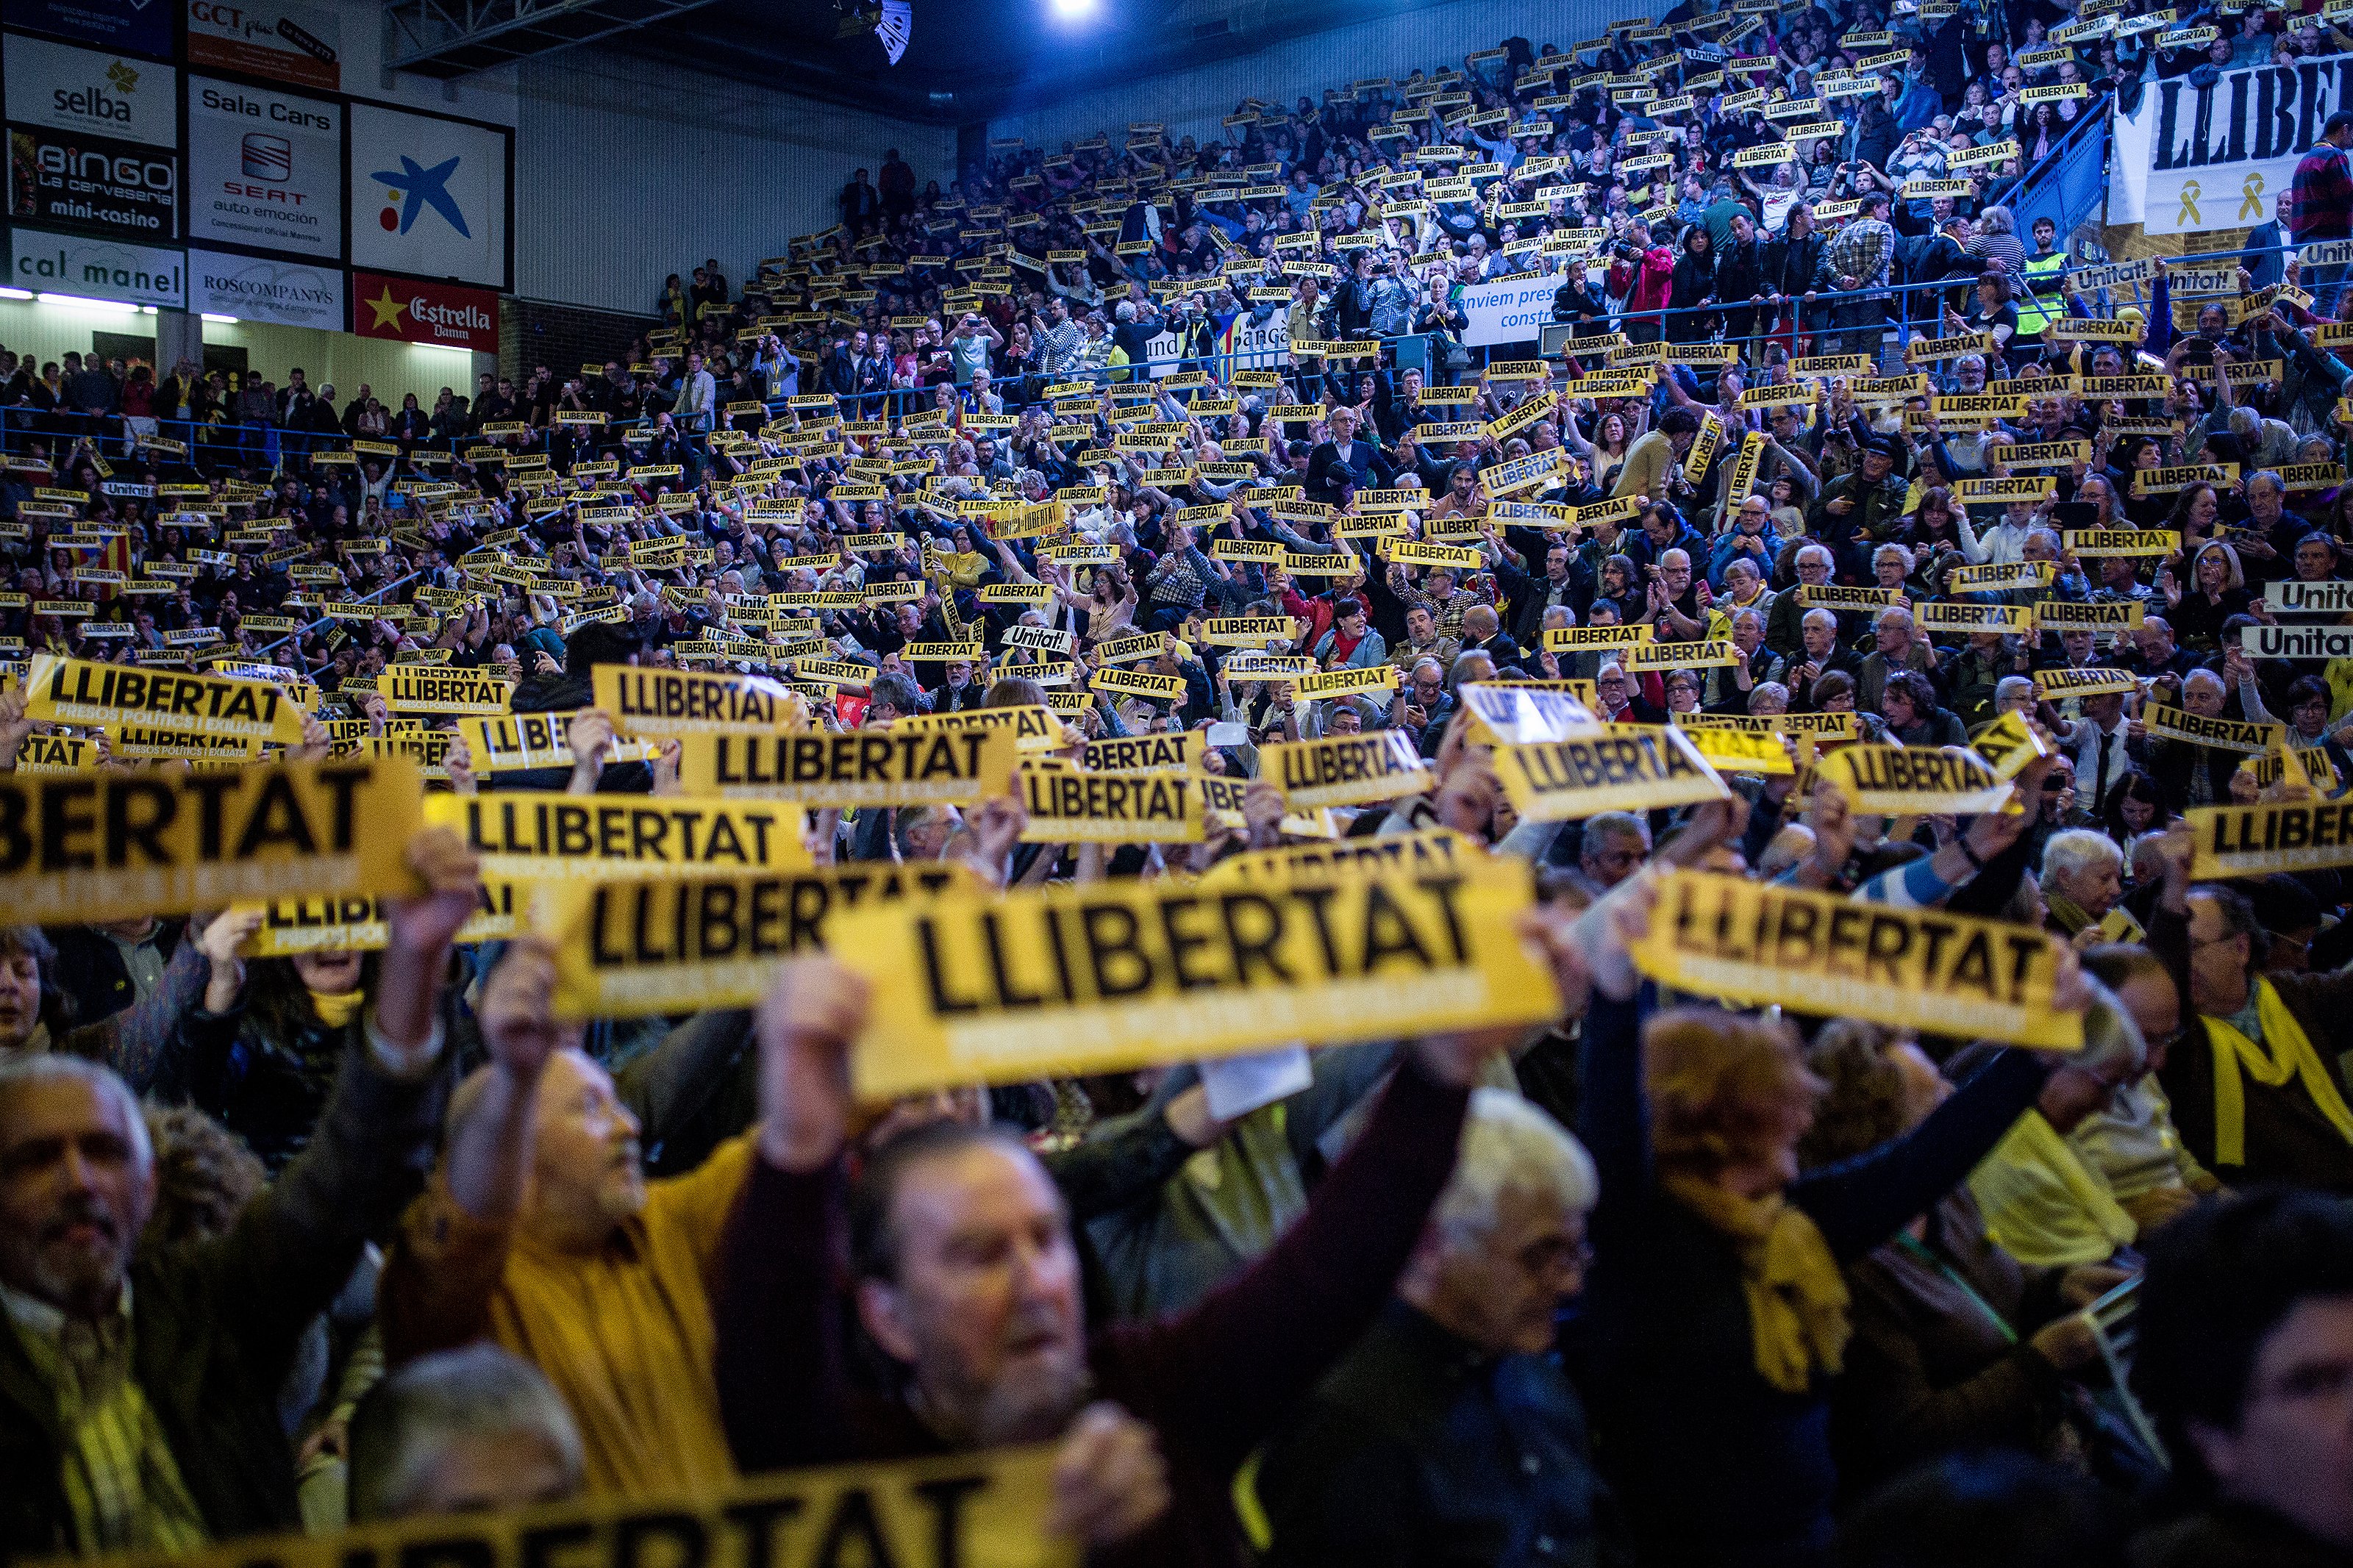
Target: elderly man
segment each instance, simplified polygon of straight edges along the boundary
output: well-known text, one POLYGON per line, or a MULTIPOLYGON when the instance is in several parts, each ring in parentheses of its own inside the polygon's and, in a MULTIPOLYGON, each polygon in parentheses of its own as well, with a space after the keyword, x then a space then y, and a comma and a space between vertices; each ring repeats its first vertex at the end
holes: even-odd
MULTIPOLYGON (((394 1361, 490 1337, 541 1367, 575 1414, 585 1443, 586 1488, 594 1494, 639 1495, 722 1488, 733 1479, 712 1379, 712 1326, 706 1289, 724 1217, 753 1160, 748 1136, 724 1142, 693 1173, 648 1184, 639 1163, 639 1123, 603 1068, 579 1049, 582 1027, 553 1023, 554 958, 543 946, 515 945, 483 983, 480 1014, 491 1063, 462 1085, 453 1108, 443 1166, 404 1225, 381 1289, 387 1352, 394 1361)), ((694 1020, 700 1046, 681 1059, 715 1066, 741 1042, 750 1022, 743 1013, 715 1013, 694 1020)))
POLYGON ((158 1194, 153 1153, 136 1098, 111 1068, 62 1054, 17 1054, 0 1062, 0 1554, 17 1561, 64 1553, 193 1551, 213 1539, 299 1526, 293 1459, 280 1412, 280 1387, 311 1323, 345 1286, 369 1237, 389 1223, 433 1140, 444 1038, 438 1005, 451 939, 480 901, 478 865, 455 835, 440 829, 419 837, 409 855, 430 893, 390 901, 377 1005, 344 1056, 327 1109, 301 1154, 214 1240, 148 1253, 137 1245, 158 1194))
POLYGON ((1775 597, 1767 615, 1766 645, 1793 665, 1803 660, 1806 649, 1801 628, 1810 607, 1801 603, 1802 587, 1831 584, 1835 563, 1831 552, 1820 544, 1801 545, 1794 560, 1799 591, 1782 592, 1775 597))
POLYGON ((2100 938, 2100 926, 2123 895, 2124 861, 2122 849, 2105 833, 2093 829, 2067 829, 2054 834, 2045 842, 2041 867, 2041 886, 2047 910, 2046 927, 2063 937, 2075 939, 2079 947, 2100 938))
POLYGON ((2353 1042, 2353 974, 2258 973, 2263 931, 2250 902, 2232 888, 2189 884, 2190 836, 2185 827, 2168 837, 2163 889, 2149 922, 2148 947, 2164 962, 2194 1015, 2189 1039, 2172 1049, 2161 1079, 2185 1143, 2202 1166, 2228 1184, 2251 1186, 2273 1181, 2353 1193, 2353 1117, 2337 1080, 2336 1065, 2353 1042))
POLYGON ((574 1417, 551 1384, 532 1363, 493 1345, 479 1343, 426 1357, 393 1372, 365 1397, 351 1425, 351 1512, 355 1522, 490 1510, 566 1500, 580 1490, 584 1467, 582 1442, 574 1417))
POLYGON ((1857 708, 1862 711, 1879 711, 1889 675, 1898 669, 1911 669, 1926 677, 1941 692, 1942 685, 1936 653, 1928 639, 1917 634, 1915 617, 1911 610, 1892 605, 1880 610, 1873 624, 1875 649, 1862 658, 1858 674, 1857 708))
MULTIPOLYGON (((2149 768, 2168 811, 2180 813, 2195 805, 2211 805, 2230 803, 2230 781, 2243 755, 2238 752, 2162 736, 2148 737, 2149 768)), ((2211 670, 2201 668, 2190 670, 2181 687, 2182 710, 2197 719, 2223 719, 2227 695, 2222 679, 2211 670)), ((2146 711, 2143 723, 2160 721, 2162 710, 2146 711)))
POLYGON ((1890 440, 1874 438, 1862 447, 1860 467, 1826 485, 1808 511, 1808 531, 1822 541, 1836 556, 1849 559, 1857 576, 1866 576, 1868 548, 1890 536, 1903 522, 1909 482, 1897 469, 1897 451, 1890 440))
POLYGON ((1818 706, 1813 689, 1824 676, 1836 671, 1853 679, 1859 678, 1862 661, 1838 641, 1838 615, 1826 608, 1816 608, 1804 613, 1801 657, 1790 664, 1787 677, 1796 706, 1804 710, 1818 706))
POLYGON ((1651 852, 1651 837, 1646 819, 1633 813, 1613 811, 1596 815, 1585 821, 1579 849, 1578 870, 1596 898, 1614 888, 1641 869, 1651 852))
POLYGON ((1264 1560, 1271 1564, 1607 1560, 1611 1520, 1590 1462, 1581 1403, 1551 1355, 1558 1310, 1580 1289, 1586 1258, 1585 1217, 1598 1193, 1592 1163, 1580 1145, 1541 1110, 1515 1096, 1483 1088, 1474 1094, 1455 1170, 1381 1319, 1263 1452, 1253 1487, 1272 1534, 1264 1560))
MULTIPOLYGON (((1496 1042, 1453 1036, 1414 1042, 1350 1150, 1332 1166, 1299 1220, 1250 1268, 1188 1312, 1088 1334, 1066 1209, 1050 1178, 1018 1138, 947 1122, 887 1142, 867 1162, 845 1209, 844 1152, 852 1114, 845 1052, 869 1015, 866 981, 827 958, 787 961, 761 1009, 763 1119, 752 1176, 730 1220, 720 1279, 720 1389, 732 1447, 745 1470, 1060 1439, 1071 1479, 1092 1493, 1064 1514, 1070 1531, 1099 1543, 1150 1532, 1131 1549, 1155 1561, 1219 1562, 1234 1553, 1227 1484, 1245 1457, 1367 1327, 1390 1292, 1452 1167, 1471 1083, 1496 1042), (842 1328, 850 1311, 893 1369, 890 1394, 871 1393, 852 1380, 842 1328), (1178 1507, 1162 1517, 1166 1499, 1138 1422, 1155 1432, 1178 1507), (836 1239, 853 1215, 849 1270, 839 1266, 836 1239)), ((1567 995, 1575 960, 1552 942, 1567 995)))
POLYGON ((2082 699, 2082 718, 2062 727, 2061 742, 2074 766, 2080 808, 2089 816, 2097 819, 2110 786, 2129 772, 2147 765, 2147 742, 2125 717, 2125 695, 2111 691, 2082 699))

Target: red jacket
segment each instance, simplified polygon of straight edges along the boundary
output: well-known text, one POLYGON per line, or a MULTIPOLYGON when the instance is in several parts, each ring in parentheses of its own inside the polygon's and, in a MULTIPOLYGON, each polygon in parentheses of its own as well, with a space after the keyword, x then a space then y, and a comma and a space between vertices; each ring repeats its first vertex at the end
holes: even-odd
POLYGON ((1674 260, 1673 252, 1666 247, 1654 247, 1643 254, 1639 278, 1628 262, 1613 260, 1608 271, 1607 289, 1611 297, 1625 298, 1628 310, 1662 310, 1668 301, 1674 260))

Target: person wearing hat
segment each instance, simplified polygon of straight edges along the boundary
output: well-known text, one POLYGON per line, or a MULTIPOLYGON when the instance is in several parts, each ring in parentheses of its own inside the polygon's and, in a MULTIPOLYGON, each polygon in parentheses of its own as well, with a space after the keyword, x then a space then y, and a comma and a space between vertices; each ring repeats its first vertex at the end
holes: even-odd
POLYGON ((1857 542, 1879 540, 1902 521, 1909 486, 1903 470, 1903 450, 1894 437, 1876 438, 1862 446, 1860 467, 1825 486, 1808 512, 1809 531, 1827 544, 1856 577, 1863 576, 1857 542))

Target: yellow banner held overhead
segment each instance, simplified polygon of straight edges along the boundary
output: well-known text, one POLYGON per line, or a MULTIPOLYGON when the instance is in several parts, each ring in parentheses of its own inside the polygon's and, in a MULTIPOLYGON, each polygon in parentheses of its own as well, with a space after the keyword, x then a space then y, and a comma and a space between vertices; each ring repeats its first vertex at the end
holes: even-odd
POLYGON ((1203 798, 1195 777, 1165 772, 1133 774, 1083 772, 1058 761, 1036 760, 1023 763, 1017 771, 1017 782, 1029 815, 1020 841, 1041 844, 1070 843, 1198 842, 1203 837, 1203 798))
POLYGON ((2043 668, 2031 673, 2038 700, 2059 700, 2068 698, 2109 694, 2129 694, 2138 689, 2137 679, 2127 671, 2105 668, 2043 668))
POLYGON ((110 1568, 321 1568, 450 1561, 481 1568, 520 1568, 560 1563, 573 1568, 1078 1568, 1081 1553, 1073 1542, 1049 1534, 1055 1447, 1050 1446, 772 1473, 703 1498, 625 1500, 606 1497, 509 1511, 424 1517, 325 1534, 248 1538, 179 1554, 130 1553, 90 1560, 110 1568))
POLYGON ((1497 747, 1493 754, 1495 771, 1521 819, 1532 821, 1570 820, 1614 809, 1648 809, 1729 797, 1729 789, 1680 729, 1671 726, 1610 724, 1561 741, 1497 747))
POLYGON ((1649 934, 1633 951, 1638 968, 1660 984, 1751 1005, 1777 1004, 1815 1016, 1849 1016, 1947 1035, 1990 1038, 2044 1049, 2074 1050, 2082 1046, 2082 1016, 2054 1010, 2059 947, 2040 930, 1926 910, 1908 910, 1715 874, 1677 870, 1663 877, 1649 934))
POLYGON ((591 675, 595 704, 611 716, 617 729, 632 735, 663 740, 701 733, 775 733, 800 730, 807 724, 807 710, 798 694, 779 680, 747 675, 599 664, 591 675))
POLYGON ((1018 752, 1016 735, 1010 727, 975 727, 928 731, 902 731, 894 727, 835 734, 811 733, 775 735, 697 734, 681 741, 681 784, 688 795, 792 802, 814 809, 859 806, 900 806, 974 803, 1006 790, 1018 752))
MULTIPOLYGON (((548 768, 571 768, 576 760, 568 743, 569 725, 579 714, 552 711, 460 717, 457 730, 466 743, 472 773, 489 774, 548 768)), ((651 762, 659 756, 660 742, 615 736, 606 750, 606 763, 651 762)))
POLYGON ((2353 800, 2285 802, 2248 806, 2191 808, 2186 815, 2195 843, 2189 875, 2202 880, 2323 868, 2353 864, 2353 800))
MULTIPOLYGON (((259 907, 265 919, 244 951, 247 957, 285 957, 299 954, 381 950, 389 942, 382 899, 310 899, 232 905, 230 912, 259 907)), ((516 934, 514 884, 506 882, 483 883, 480 911, 462 925, 454 940, 461 945, 510 938, 516 934)))
POLYGON ((1436 788, 1439 780, 1430 763, 1419 755, 1409 736, 1399 731, 1387 730, 1350 736, 1334 736, 1314 741, 1272 742, 1261 749, 1261 777, 1282 789, 1287 805, 1293 810, 1331 805, 1365 804, 1426 793, 1436 788))
POLYGON ((160 726, 180 731, 254 742, 300 743, 304 712, 281 689, 272 683, 84 661, 36 653, 25 681, 27 720, 85 725, 160 726))
POLYGON ((852 1055, 852 1078, 860 1099, 873 1101, 943 1085, 1018 1081, 1228 1055, 1303 1039, 1316 1046, 1549 1021, 1560 1005, 1550 973, 1531 960, 1514 930, 1534 892, 1525 863, 1467 857, 1452 872, 1426 876, 1334 867, 1231 887, 1119 883, 988 899, 947 897, 925 908, 845 912, 828 933, 839 959, 875 980, 873 1009, 852 1055))
POLYGON ((1453 829, 1437 828, 1412 833, 1345 839, 1233 855, 1215 863, 1200 879, 1200 886, 1247 885, 1271 881, 1279 884, 1319 873, 1344 870, 1409 872, 1418 876, 1451 873, 1463 860, 1485 858, 1486 852, 1479 844, 1453 829))
POLYGON ((396 666, 377 676, 376 689, 393 711, 453 714, 504 713, 510 710, 515 682, 467 672, 438 670, 420 667, 396 666))
POLYGON ((755 1005, 765 992, 777 961, 789 954, 826 948, 830 923, 847 910, 875 904, 921 902, 953 890, 978 895, 980 887, 966 869, 944 862, 902 867, 884 860, 750 877, 617 880, 542 886, 529 910, 532 928, 552 941, 558 967, 554 1002, 558 1016, 568 1019, 640 1016, 755 1005))
POLYGON ((18 752, 16 771, 26 773, 79 773, 97 771, 96 747, 89 739, 58 734, 27 733, 18 752))
POLYGON ((1788 776, 1795 773, 1795 763, 1788 743, 1780 734, 1713 726, 1678 727, 1698 753, 1720 773, 1726 773, 1788 776))
POLYGON ((438 795, 426 799, 426 821, 457 828, 480 858, 486 879, 529 880, 728 876, 756 870, 797 870, 811 863, 802 838, 802 814, 792 806, 679 796, 575 795, 545 792, 506 792, 474 795, 438 795))
POLYGON ((2010 786, 1997 776, 1991 764, 1978 755, 1927 747, 1860 744, 1840 750, 1820 761, 1820 776, 1844 790, 1858 811, 1893 816, 1978 814, 1996 810, 2010 797, 2010 786))
POLYGON ((1558 740, 1596 728, 1600 721, 1589 707, 1567 692, 1467 681, 1458 690, 1458 698, 1472 717, 1466 739, 1478 743, 1513 744, 1558 740))
POLYGON ((929 734, 975 730, 1009 729, 1015 735, 1018 751, 1024 753, 1061 750, 1073 742, 1074 733, 1067 731, 1052 709, 1034 704, 903 716, 892 722, 890 733, 929 734))
POLYGON ((413 763, 398 759, 349 759, 193 772, 139 770, 63 775, 0 775, 0 897, 14 921, 28 923, 80 922, 185 913, 248 899, 371 896, 411 891, 416 879, 406 861, 406 844, 421 826, 422 783, 413 763))
POLYGON ((2022 712, 2014 709, 1986 727, 1970 741, 1971 748, 1990 766, 1994 778, 2007 784, 2038 758, 2050 754, 2051 747, 2042 733, 2029 722, 2022 712))
POLYGON ((1198 767, 1206 746, 1206 733, 1198 729, 1086 742, 1083 765, 1091 771, 1122 773, 1188 773, 1198 767))

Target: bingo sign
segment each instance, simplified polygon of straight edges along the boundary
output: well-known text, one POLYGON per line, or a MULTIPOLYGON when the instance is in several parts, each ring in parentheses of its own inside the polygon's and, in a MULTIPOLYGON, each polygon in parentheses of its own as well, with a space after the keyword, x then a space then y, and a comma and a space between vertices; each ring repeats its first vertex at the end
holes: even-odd
POLYGON ((494 353, 499 350, 498 295, 489 290, 445 283, 400 279, 363 271, 351 274, 351 329, 356 335, 494 353))
POLYGON ((337 102, 197 77, 188 83, 189 238, 197 241, 217 241, 331 260, 339 259, 342 248, 342 106, 337 102))
POLYGON ((1464 288, 1458 303, 1469 318, 1462 340, 1465 346, 1477 347, 1537 340, 1544 325, 1551 322, 1555 298, 1564 280, 1554 275, 1516 279, 1484 282, 1464 288))

